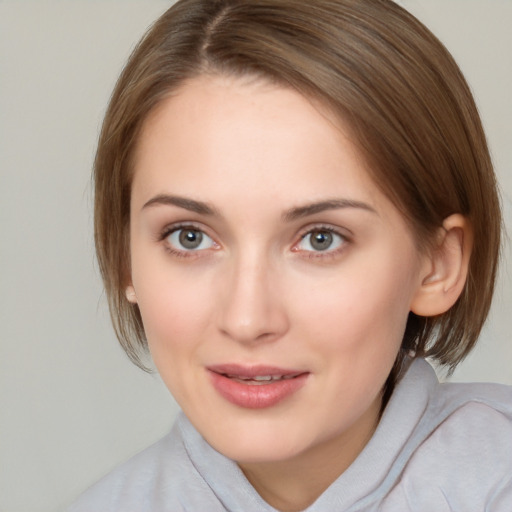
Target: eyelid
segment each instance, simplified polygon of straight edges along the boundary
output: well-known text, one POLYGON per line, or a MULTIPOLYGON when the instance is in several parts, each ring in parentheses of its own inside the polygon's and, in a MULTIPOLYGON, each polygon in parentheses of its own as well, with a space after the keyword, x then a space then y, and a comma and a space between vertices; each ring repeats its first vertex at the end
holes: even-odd
POLYGON ((157 241, 162 241, 166 239, 170 234, 178 230, 187 228, 196 230, 204 233, 210 236, 202 225, 192 221, 187 221, 183 222, 178 222, 169 224, 159 231, 157 238, 157 241))
MULTIPOLYGON (((163 242, 167 251, 175 255, 183 257, 197 257, 211 249, 216 250, 221 248, 221 244, 217 241, 215 236, 211 234, 209 229, 201 223, 193 221, 181 221, 166 225, 157 235, 157 242, 163 242), (195 250, 180 249, 169 244, 165 243, 167 238, 175 232, 186 228, 199 231, 212 240, 213 247, 195 250)), ((353 235, 350 230, 329 224, 319 223, 302 228, 297 235, 298 239, 291 247, 291 251, 295 253, 305 253, 310 258, 326 258, 335 256, 344 251, 347 244, 352 242, 353 235), (333 249, 329 248, 323 251, 306 250, 298 247, 304 238, 315 231, 325 231, 341 238, 341 246, 333 249)))
POLYGON ((298 233, 299 240, 293 244, 291 251, 297 253, 301 252, 306 253, 308 258, 326 258, 335 256, 346 249, 346 245, 352 242, 352 233, 345 229, 326 224, 317 224, 315 225, 311 225, 304 228, 298 233), (333 249, 327 249, 323 251, 306 250, 298 247, 301 242, 309 235, 316 231, 325 231, 341 238, 342 240, 340 246, 333 249))
POLYGON ((162 240, 168 236, 171 233, 180 229, 187 229, 187 228, 195 230, 200 231, 216 241, 217 238, 210 227, 206 225, 201 222, 192 220, 186 220, 182 221, 178 221, 172 222, 165 224, 163 228, 161 228, 157 234, 158 239, 162 240))
POLYGON ((328 223, 317 223, 311 224, 301 229, 298 234, 298 237, 302 239, 308 234, 314 231, 320 231, 324 230, 338 235, 347 240, 352 240, 354 234, 347 228, 342 227, 333 225, 328 223))
POLYGON ((197 257, 211 249, 216 250, 221 247, 215 238, 203 224, 191 221, 183 221, 166 225, 158 234, 157 241, 163 243, 166 250, 175 256, 186 257, 197 257), (181 230, 185 230, 188 229, 201 232, 205 236, 212 240, 213 247, 202 249, 190 249, 180 248, 170 244, 167 240, 174 233, 181 230))

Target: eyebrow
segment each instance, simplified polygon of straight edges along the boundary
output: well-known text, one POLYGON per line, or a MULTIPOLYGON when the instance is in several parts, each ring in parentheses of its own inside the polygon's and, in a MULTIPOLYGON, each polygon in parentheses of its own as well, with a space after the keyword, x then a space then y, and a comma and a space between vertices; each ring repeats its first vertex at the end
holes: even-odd
POLYGON ((187 210, 193 212, 204 215, 218 215, 218 213, 214 207, 205 202, 195 200, 178 196, 161 194, 152 198, 145 203, 142 208, 143 209, 159 205, 167 205, 176 206, 187 210))
MULTIPOLYGON (((349 208, 363 209, 372 213, 377 214, 376 210, 368 204, 360 201, 345 199, 330 199, 292 208, 282 214, 282 218, 286 223, 319 213, 330 210, 349 208)), ((208 203, 179 196, 163 194, 159 194, 146 202, 141 209, 143 209, 159 205, 167 205, 176 206, 198 214, 204 215, 219 216, 219 214, 215 208, 208 203)))
POLYGON ((368 204, 360 201, 345 199, 330 199, 292 208, 283 214, 283 220, 288 222, 326 211, 348 208, 353 208, 362 209, 378 215, 376 210, 368 204))

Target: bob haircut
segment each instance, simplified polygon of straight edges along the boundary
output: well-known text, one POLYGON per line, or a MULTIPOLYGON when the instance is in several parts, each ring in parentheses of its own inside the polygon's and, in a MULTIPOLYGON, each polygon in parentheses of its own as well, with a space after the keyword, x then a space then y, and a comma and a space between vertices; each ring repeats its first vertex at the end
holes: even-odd
POLYGON ((130 276, 129 223, 133 160, 139 133, 149 113, 186 81, 203 74, 249 75, 294 89, 305 96, 321 102, 347 124, 374 182, 404 215, 420 250, 432 250, 434 237, 446 217, 457 212, 469 219, 475 239, 466 286, 455 305, 443 315, 422 318, 410 313, 400 353, 387 383, 392 385, 406 354, 429 356, 452 371, 474 346, 490 308, 500 250, 501 214, 494 173, 479 115, 468 85, 447 49, 423 24, 391 0, 180 0, 156 21, 133 52, 116 85, 102 127, 94 167, 95 193, 95 244, 116 335, 132 361, 144 369, 142 357, 148 347, 138 306, 129 303, 124 294, 130 276))

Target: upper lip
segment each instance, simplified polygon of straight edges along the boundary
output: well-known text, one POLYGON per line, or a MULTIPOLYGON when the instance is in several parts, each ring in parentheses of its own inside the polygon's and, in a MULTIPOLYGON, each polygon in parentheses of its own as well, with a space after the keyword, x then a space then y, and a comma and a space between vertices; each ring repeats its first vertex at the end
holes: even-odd
POLYGON ((274 366, 264 365, 251 365, 229 364, 221 364, 206 367, 208 370, 218 374, 234 377, 249 379, 261 376, 282 377, 292 377, 307 373, 306 371, 294 369, 287 369, 274 366))

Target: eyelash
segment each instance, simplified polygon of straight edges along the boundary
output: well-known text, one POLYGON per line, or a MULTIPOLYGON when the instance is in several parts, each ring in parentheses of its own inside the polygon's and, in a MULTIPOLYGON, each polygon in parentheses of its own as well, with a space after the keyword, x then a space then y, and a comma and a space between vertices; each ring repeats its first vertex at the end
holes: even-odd
POLYGON ((168 243, 166 243, 166 239, 175 232, 182 230, 191 230, 200 232, 212 239, 215 245, 218 246, 211 236, 207 234, 203 227, 189 223, 185 223, 181 224, 175 224, 171 226, 167 226, 159 235, 157 241, 163 243, 165 250, 173 256, 180 258, 196 258, 201 256, 200 252, 204 252, 204 250, 178 250, 168 243))
POLYGON ((346 250, 346 245, 350 243, 351 241, 350 237, 336 229, 330 226, 324 225, 317 225, 312 227, 309 227, 300 234, 300 240, 292 248, 292 252, 301 252, 306 253, 306 258, 311 259, 323 259, 323 260, 335 258, 346 250), (325 232, 340 238, 341 239, 341 243, 340 247, 333 249, 327 249, 324 251, 302 251, 296 247, 309 235, 310 235, 316 232, 325 232))
MULTIPOLYGON (((295 253, 302 252, 305 258, 312 259, 327 259, 335 258, 346 249, 346 245, 352 241, 349 236, 330 226, 322 225, 317 225, 306 229, 299 234, 299 241, 292 246, 291 251, 295 253), (335 249, 327 249, 324 251, 310 251, 298 249, 298 245, 308 236, 316 232, 325 232, 333 235, 341 239, 341 246, 335 249)), ((181 230, 192 230, 201 232, 213 240, 214 244, 219 248, 219 244, 201 227, 197 225, 188 223, 176 224, 164 228, 158 237, 158 242, 164 243, 165 250, 173 256, 180 258, 193 258, 202 257, 201 253, 204 253, 205 249, 199 250, 178 250, 168 243, 166 243, 167 238, 174 233, 181 230)))

